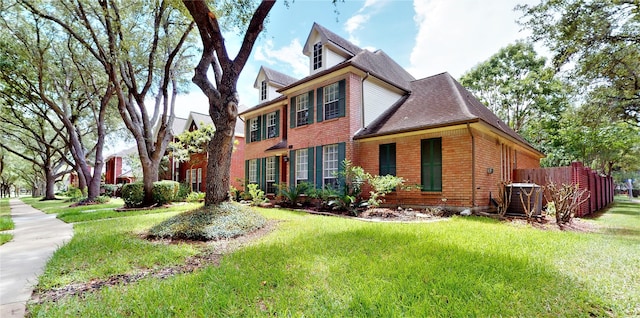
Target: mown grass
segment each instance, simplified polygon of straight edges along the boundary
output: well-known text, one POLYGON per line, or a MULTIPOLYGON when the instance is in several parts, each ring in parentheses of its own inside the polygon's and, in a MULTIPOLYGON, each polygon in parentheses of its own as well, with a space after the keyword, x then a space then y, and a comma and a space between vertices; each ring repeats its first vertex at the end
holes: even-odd
MULTIPOLYGON (((11 216, 9 201, 9 198, 0 198, 0 231, 13 230, 15 226, 11 216)), ((0 232, 0 245, 10 241, 13 237, 13 235, 8 233, 4 233, 0 232)))
POLYGON ((22 199, 22 201, 48 214, 57 213, 57 218, 65 222, 70 223, 115 218, 126 217, 138 215, 145 215, 158 213, 179 212, 193 210, 202 206, 202 203, 177 203, 168 207, 164 207, 146 210, 115 211, 115 209, 120 208, 124 206, 124 200, 117 198, 113 198, 108 202, 104 204, 99 204, 84 206, 69 207, 72 203, 63 200, 41 201, 38 198, 22 199))
MULTIPOLYGON (((370 223, 340 218, 324 217, 273 209, 259 211, 268 218, 280 220, 279 229, 252 245, 224 257, 219 267, 211 266, 194 273, 178 275, 167 279, 148 278, 134 284, 110 287, 81 297, 69 297, 58 302, 28 306, 33 316, 61 317, 66 316, 175 316, 183 317, 236 316, 449 316, 640 316, 640 274, 635 269, 640 260, 637 235, 606 231, 602 233, 579 233, 539 230, 528 227, 517 227, 487 219, 471 217, 433 223, 408 224, 370 223)), ((87 281, 97 275, 131 272, 143 267, 168 265, 196 252, 185 245, 172 246, 154 245, 139 238, 136 234, 168 215, 160 214, 77 224, 74 240, 58 252, 49 264, 39 286, 45 288, 71 281, 87 281), (140 263, 137 258, 164 248, 175 248, 175 256, 165 260, 158 257, 140 263), (146 252, 137 255, 123 255, 139 247, 146 252), (99 248, 113 239, 123 245, 99 248), (104 237, 93 244, 92 236, 104 237), (101 231, 113 234, 108 240, 101 231), (107 260, 114 254, 120 261, 107 260), (105 267, 104 261, 116 264, 105 267)), ((626 205, 622 202, 593 222, 612 229, 621 224, 631 224, 627 230, 639 231, 640 205, 626 205)))

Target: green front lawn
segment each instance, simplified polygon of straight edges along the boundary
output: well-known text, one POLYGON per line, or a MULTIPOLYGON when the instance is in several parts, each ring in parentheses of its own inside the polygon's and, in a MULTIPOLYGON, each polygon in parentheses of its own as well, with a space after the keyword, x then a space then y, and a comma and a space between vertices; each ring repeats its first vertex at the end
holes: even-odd
MULTIPOLYGON (((237 316, 448 316, 640 316, 640 252, 640 205, 619 201, 614 208, 592 221, 606 228, 598 233, 581 233, 539 230, 475 217, 455 217, 443 222, 410 224, 372 223, 333 217, 317 216, 277 209, 259 209, 269 219, 278 220, 277 229, 254 243, 224 257, 219 266, 209 266, 189 274, 182 274, 163 279, 147 278, 136 283, 103 288, 97 292, 28 307, 33 316, 61 317, 72 316, 178 316, 182 317, 237 316)), ((43 289, 139 271, 176 265, 200 251, 191 244, 164 245, 141 239, 142 232, 176 213, 160 213, 76 224, 74 239, 57 252, 47 266, 38 286, 43 289)))
POLYGON ((37 209, 49 214, 57 213, 57 218, 69 223, 124 217, 139 215, 145 215, 157 213, 178 212, 193 210, 201 206, 203 203, 177 203, 170 206, 148 210, 115 211, 115 209, 124 207, 124 200, 117 198, 113 198, 108 202, 104 204, 99 204, 83 206, 69 207, 72 203, 62 200, 40 201, 40 198, 22 198, 23 202, 27 203, 37 209))
POLYGON ((1 245, 9 241, 13 238, 13 235, 8 233, 2 233, 2 231, 11 230, 15 227, 14 223, 11 217, 11 214, 9 202, 10 198, 0 198, 0 245, 1 245))

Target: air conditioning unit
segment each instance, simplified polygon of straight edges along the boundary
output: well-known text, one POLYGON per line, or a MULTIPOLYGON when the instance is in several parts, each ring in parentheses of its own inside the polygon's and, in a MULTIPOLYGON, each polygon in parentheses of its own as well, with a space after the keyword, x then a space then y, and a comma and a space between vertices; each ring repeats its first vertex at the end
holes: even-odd
POLYGON ((507 195, 510 194, 510 202, 506 214, 512 216, 526 216, 526 210, 530 209, 534 210, 532 214, 534 216, 541 216, 543 191, 542 187, 533 183, 513 183, 505 186, 507 195))

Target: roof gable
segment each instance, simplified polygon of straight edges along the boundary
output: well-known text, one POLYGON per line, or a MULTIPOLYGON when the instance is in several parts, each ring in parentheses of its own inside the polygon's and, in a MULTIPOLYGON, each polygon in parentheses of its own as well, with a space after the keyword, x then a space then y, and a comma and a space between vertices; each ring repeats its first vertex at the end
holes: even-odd
POLYGON ((259 89, 259 85, 258 81, 261 77, 262 74, 264 77, 268 83, 277 88, 281 88, 297 81, 297 79, 285 74, 264 66, 262 65, 254 82, 254 88, 259 89))
MULTIPOLYGON (((198 128, 204 125, 211 125, 215 127, 210 115, 192 111, 189 115, 188 119, 186 120, 185 125, 183 131, 188 130, 193 123, 198 128)), ((234 135, 238 137, 244 137, 244 121, 237 119, 236 124, 234 131, 234 135)))
POLYGON ((332 47, 341 51, 347 55, 351 56, 355 56, 359 52, 363 50, 352 43, 320 25, 314 22, 311 30, 303 48, 303 54, 309 56, 313 51, 313 45, 316 43, 312 43, 312 39, 314 39, 314 33, 317 33, 320 38, 323 45, 327 45, 328 44, 332 47))

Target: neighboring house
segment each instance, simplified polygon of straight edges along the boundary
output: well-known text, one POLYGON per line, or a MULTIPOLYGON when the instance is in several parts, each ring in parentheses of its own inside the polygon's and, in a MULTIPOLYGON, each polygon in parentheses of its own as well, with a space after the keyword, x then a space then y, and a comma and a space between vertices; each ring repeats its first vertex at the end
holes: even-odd
MULTIPOLYGON (((160 172, 159 180, 171 180, 191 185, 192 190, 204 192, 205 188, 207 157, 206 148, 204 152, 191 155, 189 160, 181 163, 176 161, 170 155, 168 159, 168 169, 160 172)), ((137 148, 133 147, 124 151, 112 155, 107 158, 105 177, 105 184, 129 183, 135 181, 130 167, 126 166, 126 157, 130 155, 137 155, 137 148)), ((243 188, 244 168, 244 126, 242 121, 238 120, 236 125, 235 138, 238 142, 232 155, 231 176, 230 182, 235 188, 243 188)), ((172 127, 172 131, 175 141, 175 136, 187 131, 191 131, 196 130, 203 125, 212 124, 212 120, 208 115, 195 112, 190 112, 188 118, 183 118, 175 117, 172 127)))
MULTIPOLYGON (((191 154, 189 161, 179 163, 175 163, 174 176, 181 182, 191 185, 192 190, 203 192, 205 191, 206 170, 208 155, 205 147, 202 153, 191 154)), ((238 120, 236 124, 235 134, 235 138, 238 142, 236 143, 232 154, 232 158, 230 176, 230 184, 239 189, 243 189, 244 167, 244 139, 243 122, 238 120)), ((185 123, 183 131, 193 131, 198 129, 204 125, 214 125, 209 115, 195 112, 191 112, 185 123)))
POLYGON ((105 184, 121 184, 134 182, 136 178, 128 161, 128 157, 137 156, 137 147, 132 147, 113 154, 107 157, 105 167, 105 184))
POLYGON ((297 80, 264 67, 260 69, 254 86, 259 90, 261 103, 241 113, 246 122, 245 175, 248 182, 255 183, 268 193, 275 194, 277 184, 313 183, 317 187, 338 186, 336 174, 345 158, 372 174, 383 175, 389 174, 403 177, 408 185, 418 185, 411 190, 399 190, 387 196, 387 203, 420 206, 442 205, 473 208, 490 206, 490 196, 495 196, 499 182, 512 180, 513 169, 539 167, 539 160, 544 156, 499 119, 447 73, 440 74, 417 80, 382 51, 371 52, 360 48, 314 22, 302 53, 309 57, 310 76, 297 80))

